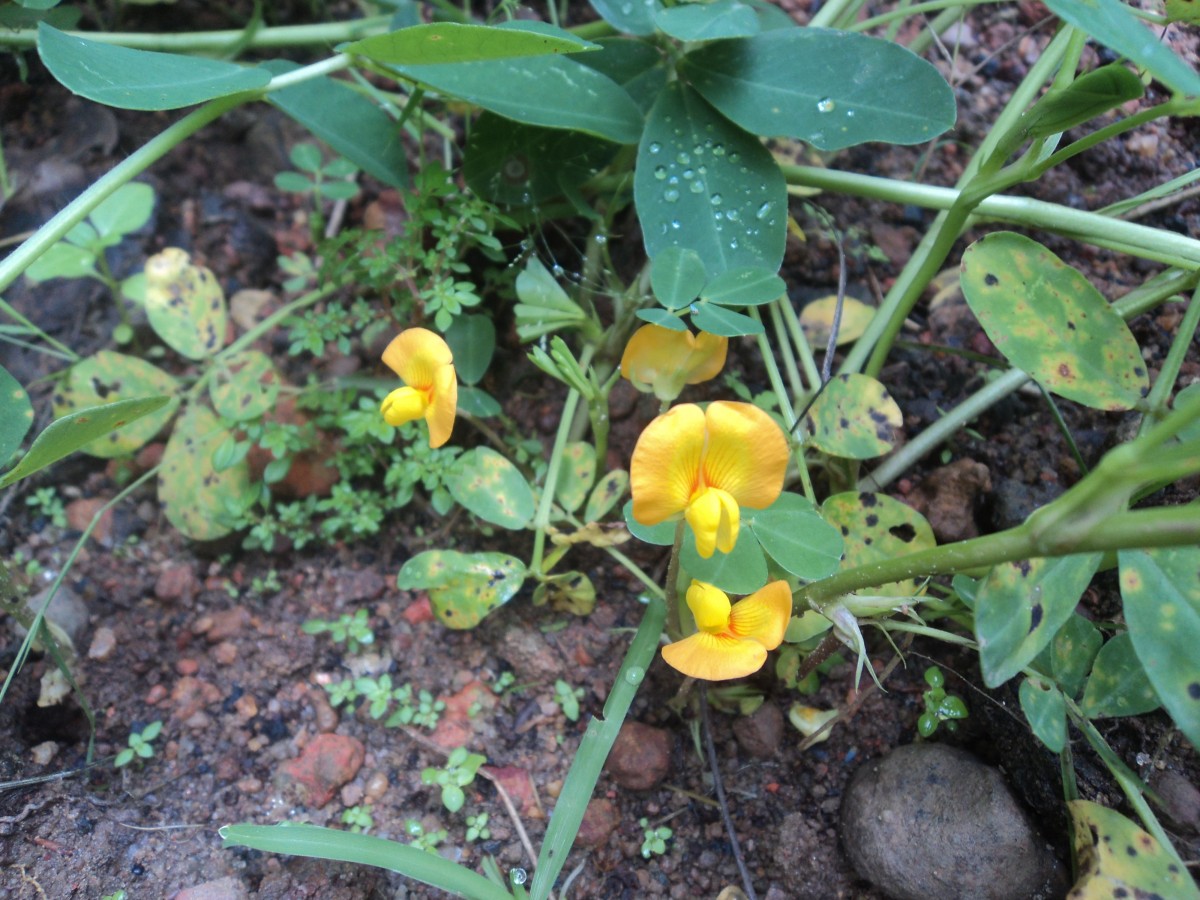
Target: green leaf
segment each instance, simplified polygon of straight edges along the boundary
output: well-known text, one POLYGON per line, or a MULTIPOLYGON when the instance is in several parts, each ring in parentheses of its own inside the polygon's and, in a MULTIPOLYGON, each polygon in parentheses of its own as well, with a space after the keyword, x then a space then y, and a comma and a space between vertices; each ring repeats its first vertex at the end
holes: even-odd
POLYGON ((1121 0, 1048 0, 1046 6, 1058 17, 1075 26, 1151 73, 1175 92, 1190 95, 1200 95, 1200 75, 1162 43, 1152 27, 1138 19, 1121 0))
POLYGON ((680 556, 680 565, 691 577, 711 584, 728 593, 749 594, 764 586, 769 578, 766 557, 762 548, 744 521, 740 525, 738 538, 732 551, 726 555, 717 550, 707 559, 700 557, 696 549, 695 537, 690 528, 686 529, 680 556))
POLYGON ((198 360, 212 357, 223 347, 226 339, 227 309, 223 290, 210 269, 191 264, 188 254, 179 248, 170 247, 148 259, 145 265, 146 285, 145 307, 150 324, 161 339, 180 354, 190 359, 198 360))
POLYGON ((1152 836, 1118 813, 1090 801, 1076 800, 1068 803, 1072 818, 1076 857, 1078 864, 1078 879, 1070 894, 1085 900, 1122 897, 1139 898, 1171 898, 1175 900, 1200 900, 1200 893, 1189 872, 1180 869, 1175 857, 1152 836))
POLYGON ((961 285, 963 294, 990 340, 1013 363, 1053 393, 1090 407, 1109 410, 1126 410, 1134 407, 1149 391, 1148 375, 1138 345, 1127 325, 1083 275, 1069 266, 1037 242, 1012 232, 997 232, 973 243, 963 255, 961 285))
POLYGON ((1036 737, 1050 750, 1055 753, 1061 752, 1066 744, 1066 708, 1064 696, 1057 688, 1050 684, 1026 677, 1022 682, 1019 689, 1019 697, 1022 709, 1036 737))
POLYGON ((4 488, 78 450, 110 433, 154 412, 161 410, 171 402, 172 398, 164 396, 154 396, 124 400, 73 412, 55 421, 36 437, 29 450, 16 466, 0 478, 0 488, 4 488))
POLYGON ((1129 633, 1121 633, 1110 639, 1100 650, 1095 659, 1091 674, 1087 681, 1080 707, 1087 717, 1096 718, 1138 715, 1159 708, 1159 700, 1137 656, 1129 633))
POLYGON ((595 44, 575 37, 568 32, 540 23, 538 30, 441 22, 417 25, 384 34, 371 36, 340 47, 341 51, 387 64, 446 64, 574 52, 599 49, 595 44))
POLYGON ((217 363, 210 385, 210 394, 215 410, 223 417, 236 421, 241 421, 258 418, 275 406, 280 387, 280 379, 269 357, 263 352, 256 350, 248 350, 217 363))
POLYGON ((719 275, 703 287, 701 296, 709 302, 725 306, 740 307, 759 305, 770 303, 786 295, 786 283, 774 272, 766 269, 747 267, 728 270, 719 275))
MULTIPOLYGON (((826 499, 821 508, 823 519, 840 530, 844 540, 844 555, 841 566, 842 571, 861 565, 911 554, 932 548, 937 545, 931 527, 922 515, 907 505, 886 495, 866 492, 847 492, 834 495, 826 499)), ((872 592, 881 596, 898 597, 916 596, 920 587, 914 579, 904 581, 872 588, 872 592)))
POLYGON ((643 113, 648 113, 668 79, 668 71, 663 56, 657 47, 647 42, 621 37, 600 38, 596 43, 602 48, 599 52, 584 54, 577 58, 579 62, 604 74, 625 89, 643 113))
POLYGON ((534 496, 525 478, 513 464, 499 453, 487 447, 478 447, 460 456, 446 485, 456 501, 471 512, 488 522, 510 529, 521 529, 528 525, 535 512, 534 496))
POLYGON ((841 562, 844 545, 841 533, 823 519, 812 503, 802 496, 794 493, 784 493, 769 508, 759 511, 745 510, 745 520, 765 551, 786 571, 806 581, 813 581, 830 575, 837 571, 841 562))
POLYGON ((708 279, 704 264, 699 254, 693 250, 678 246, 667 246, 652 260, 651 275, 651 287, 656 298, 665 308, 673 310, 685 307, 698 297, 708 279))
POLYGON ((584 132, 621 144, 636 144, 642 130, 642 114, 627 93, 611 79, 568 57, 545 56, 508 60, 497 60, 441 65, 409 65, 393 67, 398 73, 442 93, 465 100, 504 117, 528 124, 584 132))
POLYGON ((517 276, 515 290, 519 301, 514 308, 519 336, 523 341, 558 329, 582 322, 586 319, 586 314, 567 294, 554 277, 536 257, 531 256, 522 272, 517 276))
POLYGON ((1023 117, 1024 132, 1033 137, 1043 137, 1062 132, 1091 120, 1126 102, 1143 97, 1144 89, 1141 79, 1122 64, 1113 63, 1082 75, 1065 87, 1048 91, 1023 117))
POLYGON ((136 231, 147 224, 153 211, 155 196, 154 190, 150 185, 139 182, 130 182, 123 185, 116 190, 89 214, 88 218, 101 237, 122 236, 136 231))
POLYGON ((857 34, 814 28, 766 31, 752 37, 714 42, 685 55, 680 70, 705 98, 736 124, 763 137, 782 135, 802 139, 823 150, 834 150, 870 141, 909 144, 926 142, 955 124, 955 104, 952 90, 934 66, 894 42, 857 34))
POLYGON ((734 0, 716 0, 710 3, 687 3, 661 10, 656 15, 655 22, 659 29, 678 40, 688 42, 753 36, 759 32, 760 26, 758 17, 752 8, 734 0))
POLYGON ((519 590, 527 574, 523 562, 511 556, 496 552, 466 554, 451 550, 431 550, 419 554, 406 562, 397 576, 397 586, 404 590, 428 590, 432 609, 442 623, 453 629, 472 629, 490 612, 509 601, 519 590))
POLYGON ((648 36, 655 32, 655 19, 658 12, 663 8, 659 0, 589 0, 591 5, 601 17, 618 31, 640 36, 648 36))
POLYGON ((0 366, 0 465, 6 465, 12 456, 20 446, 33 423, 34 414, 32 405, 25 390, 7 370, 0 366))
POLYGON ((1166 0, 1165 9, 1168 20, 1172 22, 1182 22, 1190 24, 1200 23, 1200 0, 1166 0))
POLYGON ((721 336, 730 337, 762 334, 764 329, 761 323, 740 313, 734 312, 724 307, 710 304, 702 300, 692 305, 691 322, 697 329, 721 336))
POLYGON ((627 492, 629 483, 629 474, 624 470, 616 470, 605 475, 596 484, 588 500, 584 516, 584 522, 596 522, 605 516, 627 492))
POLYGON ((479 418, 485 418, 498 415, 502 412, 502 408, 498 401, 484 390, 466 385, 460 385, 458 389, 458 406, 460 411, 479 418))
POLYGON ((996 687, 1015 675, 1038 655, 1070 617, 1079 599, 1099 564, 1101 554, 1079 554, 1053 559, 1041 558, 1002 564, 994 567, 981 584, 976 598, 975 631, 980 647, 980 660, 985 683, 990 687, 996 687))
POLYGON ((622 512, 627 528, 633 536, 647 543, 660 546, 673 546, 677 521, 666 521, 653 526, 643 525, 634 518, 632 512, 632 499, 623 504, 622 512))
POLYGON ((41 282, 55 278, 76 278, 85 277, 96 273, 96 255, 91 249, 73 244, 64 240, 52 245, 33 262, 25 271, 26 277, 35 282, 41 282))
POLYGON ((40 57, 55 78, 74 93, 96 102, 123 109, 152 110, 175 109, 242 92, 263 88, 270 82, 270 73, 259 67, 246 67, 202 57, 138 50, 98 42, 67 34, 41 22, 38 28, 38 49, 40 57))
POLYGON ((869 376, 855 373, 837 375, 829 381, 811 406, 804 419, 804 427, 808 433, 806 443, 834 456, 853 459, 865 459, 877 457, 889 452, 898 439, 898 433, 904 421, 901 410, 882 384, 869 376))
POLYGON ((636 314, 639 319, 675 331, 687 331, 687 326, 679 317, 664 309, 653 308, 640 310, 636 314))
MULTIPOLYGON (((118 401, 172 395, 179 389, 175 379, 157 367, 141 359, 105 350, 76 364, 53 397, 54 410, 57 416, 118 401)), ((156 405, 154 411, 141 415, 118 430, 107 429, 106 433, 80 449, 91 455, 106 458, 121 456, 134 451, 153 438, 171 418, 179 402, 173 397, 170 403, 156 405)))
POLYGON ((1077 696, 1103 642, 1102 635, 1092 623, 1077 613, 1073 613, 1066 623, 1058 632, 1046 651, 1049 655, 1050 671, 1065 694, 1071 697, 1077 696))
MULTIPOLYGON (((813 347, 823 347, 827 345, 838 304, 836 294, 808 302, 800 313, 800 324, 806 338, 813 347)), ((837 342, 838 346, 855 341, 864 334, 875 313, 875 308, 851 297, 843 297, 837 342)))
POLYGON ((460 380, 467 385, 476 385, 486 373, 494 354, 496 343, 495 327, 488 316, 471 314, 458 316, 444 335, 445 339, 453 354, 455 369, 460 380))
POLYGON ((516 206, 533 206, 563 195, 591 178, 613 159, 620 148, 611 142, 578 132, 528 125, 485 111, 472 125, 463 160, 463 175, 473 191, 495 203, 516 206))
POLYGON ((245 460, 218 472, 213 463, 214 452, 230 437, 230 432, 221 426, 215 415, 206 408, 193 404, 187 409, 174 428, 163 455, 158 477, 160 498, 167 520, 185 536, 195 540, 214 540, 232 532, 230 507, 245 508, 257 495, 257 486, 250 483, 249 468, 245 460))
POLYGON ((373 836, 306 824, 283 824, 267 826, 242 824, 225 826, 220 831, 224 847, 242 846, 263 851, 370 865, 396 872, 453 894, 473 900, 512 900, 508 890, 469 869, 434 854, 394 841, 373 836))
MULTIPOLYGON (((1179 391, 1173 400, 1172 408, 1178 410, 1198 396, 1200 396, 1200 381, 1179 391)), ((1179 432, 1178 439, 1182 441, 1200 440, 1200 418, 1193 421, 1179 432)))
POLYGON ((1147 676, 1172 719, 1195 747, 1200 747, 1200 669, 1197 665, 1197 649, 1200 645, 1200 550, 1192 546, 1168 549, 1121 551, 1119 555, 1121 590, 1126 620, 1134 648, 1147 676))
MULTIPOLYGON (((403 142, 398 139, 396 124, 381 108, 343 81, 322 76, 270 93, 266 99, 364 171, 385 184, 399 188, 407 186, 407 160, 403 142)), ((300 68, 297 64, 282 60, 272 60, 262 65, 274 75, 286 74, 300 68)))
POLYGON ((555 492, 556 499, 565 510, 572 513, 582 506, 595 479, 596 467, 595 448, 589 443, 581 441, 569 443, 563 449, 555 492))
POLYGON ((704 261, 710 280, 732 269, 751 268, 776 272, 781 264, 786 236, 787 205, 786 186, 780 169, 758 139, 731 124, 692 89, 677 81, 664 89, 649 116, 638 150, 634 180, 634 196, 647 253, 652 259, 671 246, 693 250, 704 261))

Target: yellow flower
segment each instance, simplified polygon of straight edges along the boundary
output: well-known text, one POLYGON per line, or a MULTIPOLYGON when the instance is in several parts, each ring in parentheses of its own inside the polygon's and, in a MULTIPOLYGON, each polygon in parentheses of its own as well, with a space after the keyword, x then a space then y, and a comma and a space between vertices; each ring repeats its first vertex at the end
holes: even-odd
POLYGON ((716 548, 726 554, 734 548, 740 521, 739 506, 760 509, 770 506, 781 494, 789 453, 787 441, 781 429, 764 411, 748 403, 715 401, 704 410, 692 403, 677 406, 652 421, 639 438, 631 460, 632 517, 643 525, 654 525, 683 516, 694 531, 699 556, 710 558, 716 548))
POLYGON ((383 354, 383 361, 405 382, 405 387, 394 390, 384 399, 381 409, 382 415, 389 424, 395 427, 422 417, 428 422, 430 447, 438 448, 447 442, 453 428, 457 403, 457 381, 450 348, 440 336, 424 328, 411 328, 403 331, 389 343, 383 354))
POLYGON ((667 663, 687 676, 712 681, 726 680, 746 676, 760 669, 766 660, 768 651, 777 648, 782 641, 792 612, 791 592, 785 580, 771 582, 756 592, 733 604, 724 592, 709 584, 693 580, 685 598, 699 628, 697 633, 664 647, 661 652, 667 663))
POLYGON ((653 392, 660 400, 669 401, 677 397, 686 384, 695 384, 714 378, 723 368, 727 356, 728 339, 705 332, 694 335, 689 331, 675 331, 655 324, 648 324, 638 329, 631 337, 625 349, 621 362, 621 374, 640 391, 653 392))

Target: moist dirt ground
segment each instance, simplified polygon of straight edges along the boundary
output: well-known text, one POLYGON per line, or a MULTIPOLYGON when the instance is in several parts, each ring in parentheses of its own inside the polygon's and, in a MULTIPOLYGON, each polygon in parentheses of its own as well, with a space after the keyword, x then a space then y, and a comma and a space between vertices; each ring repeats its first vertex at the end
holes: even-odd
MULTIPOLYGON (((298 898, 428 897, 438 892, 381 870, 223 848, 216 829, 228 823, 292 820, 337 825, 346 809, 371 805, 372 834, 404 840, 406 820, 449 832, 441 852, 471 865, 492 854, 504 869, 533 866, 515 826, 518 818, 536 850, 588 718, 599 714, 640 614, 639 584, 598 551, 576 551, 598 590, 596 609, 584 618, 532 605, 528 588, 473 631, 449 631, 429 616, 427 597, 395 587, 403 561, 429 546, 529 553, 528 538, 485 538, 468 514, 442 520, 415 503, 367 542, 267 553, 189 543, 165 521, 151 484, 115 509, 81 551, 65 581, 77 600, 77 678, 96 716, 95 758, 107 760, 149 721, 165 723, 152 759, 117 770, 105 761, 84 770, 90 729, 76 698, 45 709, 35 703, 50 660, 34 654, 0 709, 0 895, 20 898, 166 897, 205 884, 215 897, 298 898), (447 701, 437 730, 388 728, 359 708, 331 708, 323 685, 352 675, 385 673, 447 701), (287 763, 330 733, 362 744, 362 764, 325 799, 299 789, 287 763), (419 775, 460 744, 486 756, 495 780, 476 779, 463 814, 450 815, 419 775), (301 625, 366 609, 376 642, 358 655, 301 625), (583 689, 578 722, 565 717, 553 694, 557 678, 583 689), (488 812, 490 838, 465 841, 464 814, 488 812), (492 690, 508 672, 513 686, 492 690)), ((749 682, 775 711, 747 720, 730 706, 713 709, 713 732, 732 816, 758 895, 776 898, 883 897, 851 870, 839 841, 838 814, 843 787, 859 765, 915 738, 926 666, 936 661, 972 713, 951 741, 999 766, 1058 854, 1066 858, 1058 762, 1029 735, 1010 687, 986 693, 972 655, 918 640, 879 689, 856 690, 852 665, 834 665, 809 698, 787 690, 768 667, 749 682), (784 715, 798 701, 848 712, 827 741, 804 751, 784 715)), ((653 787, 636 791, 603 774, 581 840, 566 865, 572 898, 711 897, 740 882, 695 730, 695 704, 675 703, 682 679, 658 660, 650 669, 629 718, 655 729, 632 764, 662 771, 653 787), (644 860, 642 818, 673 829, 665 854, 644 860)), ((299 130, 261 106, 218 122, 153 166, 145 176, 160 197, 153 221, 111 258, 119 274, 166 246, 182 246, 214 271, 229 295, 241 287, 282 293, 278 254, 309 247, 305 207, 272 187, 299 130)), ((1080 472, 1041 396, 1019 393, 995 407, 887 489, 933 517, 945 541, 1008 527, 1076 482, 1080 472)), ((71 97, 27 54, 28 73, 0 58, 0 134, 17 192, 0 207, 0 239, 31 231, 93 179, 176 118, 176 114, 114 112, 71 97)), ((829 166, 950 186, 967 160, 958 143, 975 144, 1050 35, 1040 3, 971 14, 936 61, 956 88, 960 122, 937 146, 888 150, 860 147, 824 159, 829 166)), ((24 593, 40 591, 59 570, 93 511, 119 489, 105 462, 77 456, 0 495, 0 555, 13 561, 24 593), (58 527, 25 502, 36 488, 58 487, 71 521, 58 527)), ((920 305, 882 377, 914 435, 982 383, 987 367, 931 345, 996 355, 964 305, 920 305)), ((1194 119, 1151 125, 1093 151, 1028 190, 1043 199, 1094 210, 1193 168, 1200 134, 1194 119)), ((887 288, 933 217, 928 211, 824 194, 814 199, 847 234, 850 293, 868 301, 887 288)), ((92 282, 17 285, 5 298, 81 355, 107 346, 117 320, 110 299, 92 282)), ((519 428, 549 449, 564 391, 529 369, 500 309, 503 370, 484 382, 519 428)), ((1144 776, 1169 770, 1196 784, 1196 755, 1161 713, 1099 724, 1127 765, 1144 776)), ((794 198, 791 211, 809 239, 789 243, 784 274, 797 305, 836 290, 838 250, 806 203, 794 198)), ((1038 233, 1111 299, 1144 280, 1155 266, 1038 233)), ((1129 429, 1127 418, 1061 406, 1086 462, 1091 465, 1129 429)), ((617 395, 610 467, 622 466, 654 408, 622 387, 617 395)), ((55 360, 4 345, 4 365, 31 390, 44 427, 55 360)), ((1154 378, 1180 317, 1174 304, 1132 323, 1154 378)), ((1080 740, 1074 746, 1083 796, 1120 808, 1121 792, 1080 740)), ((515 260, 524 241, 569 269, 578 264, 580 239, 548 229, 548 239, 505 234, 515 260)), ((1146 214, 1145 223, 1200 235, 1200 201, 1194 197, 1146 214)), ((1086 595, 1083 610, 1098 621, 1120 615, 1114 578, 1101 575, 1086 595)), ((368 179, 344 219, 355 226, 391 196, 368 179)), ((748 340, 731 348, 742 378, 758 391, 767 384, 748 340)), ((0 672, 12 666, 21 638, 11 621, 0 622, 0 672)), ((626 216, 613 236, 631 262, 642 251, 635 221, 626 216)), ((1197 835, 1185 825, 1172 828, 1185 860, 1200 861, 1197 835)), ((662 576, 663 548, 630 549, 643 569, 662 576)), ((185 2, 169 8, 199 27, 228 27, 185 2)), ((377 374, 378 360, 359 349, 348 369, 377 374)), ((152 9, 124 24, 153 30, 162 10, 152 9)), ((1165 491, 1154 502, 1184 503, 1194 486, 1165 491)), ((882 671, 895 652, 880 641, 871 662, 882 671)), ((1182 384, 1200 377, 1195 347, 1183 369, 1182 384)), ((1194 45, 1176 46, 1194 63, 1194 45)))

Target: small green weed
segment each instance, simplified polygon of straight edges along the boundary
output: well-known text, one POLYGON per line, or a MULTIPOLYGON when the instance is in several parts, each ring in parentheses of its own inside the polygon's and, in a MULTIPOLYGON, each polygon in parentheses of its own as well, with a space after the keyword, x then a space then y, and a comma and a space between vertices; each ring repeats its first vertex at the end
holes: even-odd
POLYGON ((931 666, 924 672, 924 679, 930 688, 922 694, 926 710, 918 719, 918 731, 922 738, 928 738, 936 732, 940 724, 944 723, 947 730, 953 732, 958 728, 958 720, 968 717, 968 710, 962 699, 955 695, 947 693, 944 688, 944 675, 939 667, 931 666))
POLYGON ((480 754, 470 753, 466 748, 460 747, 451 751, 443 768, 427 767, 422 771, 421 780, 424 785, 440 785, 442 805, 450 812, 457 812, 463 807, 466 798, 463 788, 472 783, 480 766, 487 760, 480 754))
POLYGON ((118 768, 124 767, 136 759, 143 760, 152 758, 155 752, 152 743, 161 733, 163 725, 162 720, 156 720, 139 731, 132 731, 128 739, 128 747, 121 750, 114 760, 114 766, 118 768))
MULTIPOLYGON (((328 634, 335 643, 345 643, 347 652, 352 655, 359 653, 363 647, 374 644, 375 636, 369 625, 369 612, 361 607, 352 614, 344 614, 334 621, 314 619, 306 621, 302 626, 302 632, 311 635, 328 634)), ((278 579, 276 575, 274 589, 279 590, 278 579)), ((270 574, 275 574, 273 569, 270 574)))
POLYGON ((418 820, 410 818, 405 821, 405 832, 410 839, 409 844, 430 853, 437 853, 437 847, 447 839, 449 833, 444 829, 440 829, 427 831, 418 820))
POLYGON ((652 826, 647 818, 643 817, 639 821, 639 825, 643 830, 644 837, 641 847, 641 855, 646 859, 666 853, 666 843, 673 835, 673 830, 666 826, 652 826))
POLYGON ((555 701, 559 706, 565 717, 572 722, 578 721, 580 714, 580 708, 579 701, 584 697, 584 688, 572 688, 565 680, 557 679, 554 686, 555 701))
POLYGON ((485 812, 472 816, 468 816, 466 822, 466 839, 469 843, 478 840, 487 840, 491 838, 491 833, 488 824, 489 815, 485 812))
POLYGON ((364 805, 356 805, 343 811, 340 819, 342 823, 349 826, 349 830, 355 833, 365 833, 375 826, 371 813, 372 807, 369 803, 364 805))
POLYGON ((25 499, 26 505, 48 520, 51 525, 58 528, 65 528, 68 523, 64 502, 54 487, 44 487, 38 489, 25 499))

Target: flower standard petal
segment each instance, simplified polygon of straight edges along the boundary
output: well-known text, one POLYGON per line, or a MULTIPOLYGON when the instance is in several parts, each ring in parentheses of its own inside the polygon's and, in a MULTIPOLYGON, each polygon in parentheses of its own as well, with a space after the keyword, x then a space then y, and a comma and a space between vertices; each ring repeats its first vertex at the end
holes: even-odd
POLYGON ((383 360, 406 384, 419 390, 427 391, 433 387, 438 369, 453 363, 453 355, 445 341, 438 334, 423 328, 410 328, 403 331, 390 342, 383 354, 383 360))
POLYGON ((723 368, 726 361, 728 346, 728 338, 701 331, 694 337, 693 348, 687 366, 686 384, 697 384, 715 377, 723 368))
POLYGON ((716 635, 702 631, 663 647, 661 652, 665 661, 680 672, 691 677, 712 681, 727 680, 746 676, 759 670, 767 659, 767 650, 754 640, 742 640, 726 634, 716 635))
POLYGON ((727 353, 728 339, 703 332, 695 335, 688 331, 676 331, 652 323, 638 329, 631 337, 621 359, 621 374, 639 390, 653 392, 660 400, 669 401, 677 397, 685 384, 696 384, 715 377, 723 367, 727 353))
POLYGON ((655 525, 680 515, 686 510, 698 483, 701 456, 705 441, 705 414, 695 404, 683 404, 654 419, 642 432, 633 452, 630 468, 630 482, 633 501, 633 517, 642 525, 655 525))
POLYGON ((771 505, 781 494, 789 455, 788 443, 781 429, 765 412, 751 404, 716 400, 708 406, 705 415, 708 440, 702 464, 704 483, 727 491, 738 505, 761 509, 771 505))
POLYGON ((457 405, 457 377, 453 365, 444 365, 435 374, 432 397, 431 401, 424 414, 429 427, 430 446, 435 449, 446 443, 451 434, 455 420, 457 405))
POLYGON ((780 580, 768 584, 759 590, 734 604, 731 608, 729 622, 729 633, 739 638, 759 643, 767 650, 774 650, 782 641, 792 614, 792 594, 787 582, 780 580))

